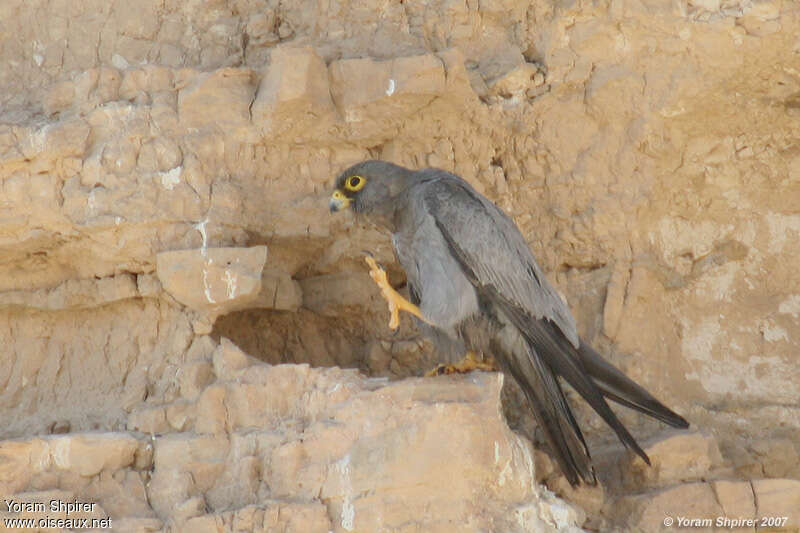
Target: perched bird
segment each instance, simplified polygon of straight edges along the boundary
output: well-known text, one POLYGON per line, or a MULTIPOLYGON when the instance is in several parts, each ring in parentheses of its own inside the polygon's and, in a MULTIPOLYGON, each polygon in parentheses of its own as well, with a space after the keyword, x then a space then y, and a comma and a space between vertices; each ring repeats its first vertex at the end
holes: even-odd
POLYGON ((373 278, 379 283, 392 311, 392 327, 397 327, 397 310, 406 310, 419 318, 423 332, 432 337, 435 347, 452 360, 454 353, 460 357, 469 352, 491 354, 505 373, 513 377, 524 392, 566 478, 573 486, 581 482, 597 484, 588 448, 557 377, 561 377, 575 389, 616 433, 621 441, 649 464, 649 458, 610 408, 605 398, 642 412, 678 429, 688 427, 687 421, 667 407, 609 363, 579 337, 571 312, 544 276, 515 223, 495 205, 455 174, 436 169, 413 171, 391 163, 373 160, 359 163, 344 171, 337 179, 329 204, 331 212, 348 209, 391 232, 396 257, 406 273, 411 302, 407 301, 389 285, 384 272, 369 258, 373 278))

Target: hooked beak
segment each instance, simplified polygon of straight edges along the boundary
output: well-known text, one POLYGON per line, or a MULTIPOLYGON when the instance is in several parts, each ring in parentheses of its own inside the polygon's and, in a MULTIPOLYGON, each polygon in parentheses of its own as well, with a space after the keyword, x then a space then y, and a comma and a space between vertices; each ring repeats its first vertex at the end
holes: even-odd
POLYGON ((331 213, 337 212, 341 210, 346 209, 350 207, 351 200, 344 195, 338 188, 333 193, 329 201, 329 208, 331 213))

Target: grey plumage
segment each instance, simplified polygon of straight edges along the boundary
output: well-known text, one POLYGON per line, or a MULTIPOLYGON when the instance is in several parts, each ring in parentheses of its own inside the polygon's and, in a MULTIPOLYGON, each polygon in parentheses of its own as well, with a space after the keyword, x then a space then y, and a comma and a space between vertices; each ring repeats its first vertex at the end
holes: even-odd
POLYGON ((605 401, 605 397, 676 427, 688 427, 688 423, 603 359, 579 337, 572 314, 544 276, 516 225, 508 216, 459 177, 437 168, 413 171, 382 161, 365 161, 346 170, 337 179, 331 210, 347 207, 390 231, 398 260, 406 273, 412 300, 430 325, 420 324, 443 351, 463 355, 466 349, 493 355, 505 372, 513 377, 522 388, 569 482, 575 484, 582 480, 593 485, 596 481, 589 451, 558 380, 558 375, 570 384, 614 430, 622 442, 649 463, 649 459, 605 401))

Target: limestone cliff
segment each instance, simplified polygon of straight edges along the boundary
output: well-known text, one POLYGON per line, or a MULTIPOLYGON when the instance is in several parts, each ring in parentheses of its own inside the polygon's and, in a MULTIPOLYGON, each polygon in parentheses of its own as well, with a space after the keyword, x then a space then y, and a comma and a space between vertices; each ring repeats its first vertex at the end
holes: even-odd
MULTIPOLYGON (((376 3, 257 0, 178 1, 6 0, 0 3, 0 286, 0 497, 15 502, 78 501, 97 503, 89 517, 112 517, 118 530, 415 531, 663 530, 665 518, 788 518, 779 528, 800 529, 800 99, 800 9, 791 0, 497 2, 405 1, 376 3), (396 335, 386 328, 387 313, 360 257, 368 249, 401 281, 387 237, 348 218, 327 214, 328 189, 339 170, 365 158, 382 158, 412 167, 436 166, 457 172, 511 214, 578 319, 580 333, 624 371, 690 420, 692 432, 675 434, 631 412, 620 412, 654 459, 652 469, 629 457, 597 418, 577 402, 605 488, 571 490, 545 455, 530 445, 536 430, 515 389, 493 374, 426 380, 415 378, 437 359, 407 320, 396 335)), ((2 517, 38 516, 6 502, 2 517)))

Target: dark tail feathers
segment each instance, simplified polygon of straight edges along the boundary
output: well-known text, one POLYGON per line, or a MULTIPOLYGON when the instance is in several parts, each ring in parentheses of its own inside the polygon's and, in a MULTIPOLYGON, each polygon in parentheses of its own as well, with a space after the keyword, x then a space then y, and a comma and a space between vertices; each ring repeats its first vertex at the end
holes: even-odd
POLYGON ((660 402, 642 387, 626 376, 618 369, 606 361, 589 345, 582 341, 577 353, 585 369, 604 396, 620 404, 641 412, 673 427, 680 428, 688 428, 689 424, 685 419, 668 408, 660 402))

